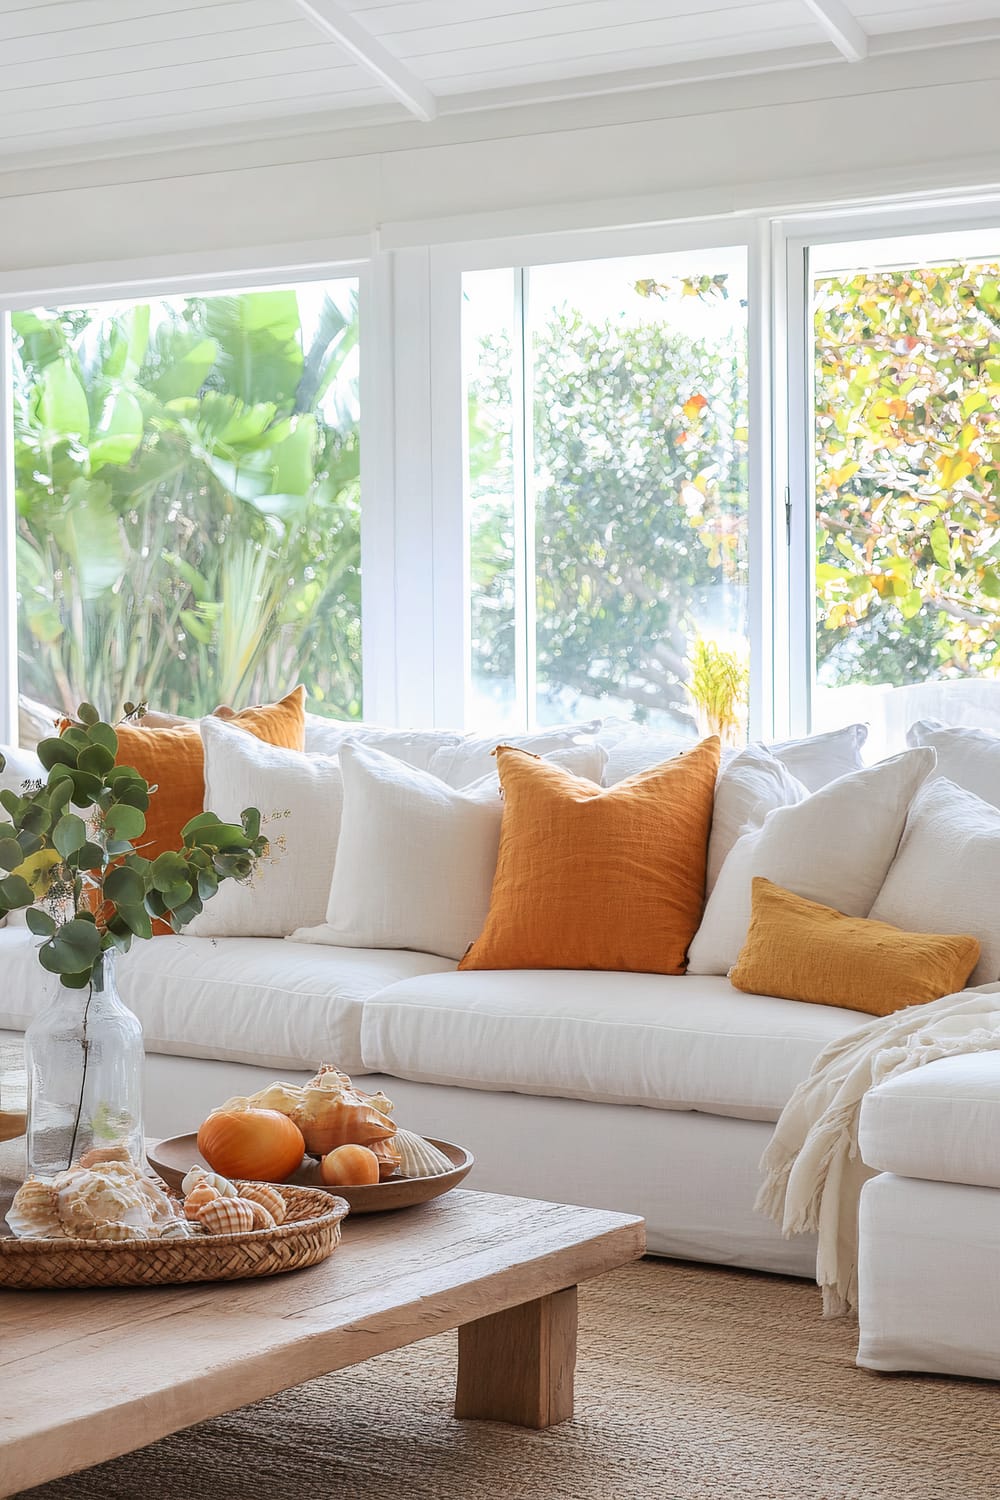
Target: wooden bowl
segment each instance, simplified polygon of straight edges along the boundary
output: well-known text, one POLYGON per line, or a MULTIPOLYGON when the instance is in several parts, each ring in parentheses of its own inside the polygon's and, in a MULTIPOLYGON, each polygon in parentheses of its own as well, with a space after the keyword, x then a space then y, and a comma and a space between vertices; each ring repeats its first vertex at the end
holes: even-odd
MULTIPOLYGON (((429 1201, 456 1187, 467 1175, 475 1162, 472 1153, 460 1146, 432 1139, 431 1144, 437 1146, 454 1164, 453 1170, 436 1176, 412 1178, 391 1178, 377 1184, 329 1187, 321 1181, 319 1163, 307 1157, 299 1170, 286 1180, 290 1184, 321 1189, 347 1201, 354 1215, 408 1207, 429 1201)), ((196 1133, 164 1139, 147 1151, 148 1161, 170 1187, 179 1189, 182 1178, 193 1165, 209 1167, 198 1149, 196 1133)))

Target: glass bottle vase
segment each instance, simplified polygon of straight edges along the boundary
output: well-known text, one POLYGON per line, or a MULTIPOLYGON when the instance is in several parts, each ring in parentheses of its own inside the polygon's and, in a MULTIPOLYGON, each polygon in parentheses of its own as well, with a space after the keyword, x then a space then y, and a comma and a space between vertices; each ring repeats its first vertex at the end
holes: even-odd
POLYGON ((28 1081, 27 1164, 29 1174, 47 1177, 68 1169, 89 1149, 125 1146, 138 1166, 146 1167, 142 1112, 144 1054, 141 1023, 120 998, 116 983, 116 951, 110 950, 103 954, 91 984, 85 989, 69 989, 60 985, 55 998, 32 1022, 25 1033, 25 1063, 28 1081))

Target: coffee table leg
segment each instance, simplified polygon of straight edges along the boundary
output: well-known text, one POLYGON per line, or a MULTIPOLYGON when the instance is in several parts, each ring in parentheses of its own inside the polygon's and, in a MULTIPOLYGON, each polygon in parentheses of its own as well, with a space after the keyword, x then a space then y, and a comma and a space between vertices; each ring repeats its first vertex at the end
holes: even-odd
POLYGON ((459 1330, 459 1359, 455 1414, 458 1418, 502 1421, 533 1428, 543 1428, 566 1420, 573 1415, 573 1385, 576 1353, 577 1291, 575 1286, 464 1325, 459 1330))

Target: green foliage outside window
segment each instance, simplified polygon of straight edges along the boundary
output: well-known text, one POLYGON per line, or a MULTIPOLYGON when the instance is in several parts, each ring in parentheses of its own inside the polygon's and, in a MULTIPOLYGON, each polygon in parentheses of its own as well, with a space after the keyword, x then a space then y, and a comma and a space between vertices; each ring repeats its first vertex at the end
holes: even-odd
POLYGON ((127 693, 161 709, 197 715, 222 702, 241 704, 275 698, 303 679, 315 709, 345 718, 360 716, 360 492, 356 380, 349 371, 358 336, 356 304, 288 289, 223 296, 182 298, 118 308, 23 312, 14 315, 14 411, 20 687, 23 693, 67 712, 89 695, 119 711, 127 693))

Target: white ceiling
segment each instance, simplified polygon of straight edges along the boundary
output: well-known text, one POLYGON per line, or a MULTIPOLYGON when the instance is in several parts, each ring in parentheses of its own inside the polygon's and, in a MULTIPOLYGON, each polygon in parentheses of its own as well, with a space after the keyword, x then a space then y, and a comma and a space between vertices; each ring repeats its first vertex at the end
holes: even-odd
POLYGON ((467 112, 473 110, 839 61, 846 67, 865 54, 878 56, 1000 36, 1000 0, 667 0, 342 0, 0 0, 0 155, 17 156, 53 148, 121 150, 135 143, 237 127, 265 132, 292 120, 335 126, 467 112))

